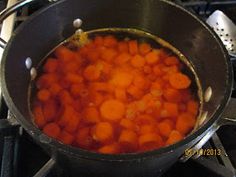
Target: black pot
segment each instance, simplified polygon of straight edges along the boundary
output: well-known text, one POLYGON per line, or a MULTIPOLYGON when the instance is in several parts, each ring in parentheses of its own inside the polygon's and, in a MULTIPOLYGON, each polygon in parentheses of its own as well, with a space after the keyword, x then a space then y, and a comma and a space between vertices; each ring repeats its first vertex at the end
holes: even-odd
MULTIPOLYGON (((118 1, 114 0, 63 0, 49 5, 33 15, 16 30, 7 45, 4 52, 1 65, 1 84, 4 97, 11 111, 22 126, 35 140, 38 144, 44 148, 51 157, 55 160, 65 169, 69 176, 77 176, 82 173, 85 176, 121 176, 125 177, 142 176, 157 176, 174 163, 182 156, 185 150, 195 145, 199 142, 203 144, 218 128, 222 124, 235 121, 232 117, 220 118, 230 98, 233 83, 232 68, 227 52, 218 37, 205 23, 201 21, 195 16, 181 7, 165 0, 122 0, 118 1), (33 63, 33 67, 36 67, 40 61, 48 52, 75 32, 73 25, 73 20, 77 18, 83 19, 83 30, 88 30, 100 28, 116 27, 123 28, 135 28, 149 32, 167 41, 179 50, 188 58, 200 80, 203 92, 207 90, 212 90, 212 96, 210 100, 203 103, 203 113, 207 114, 206 119, 202 125, 193 133, 192 133, 183 140, 173 145, 150 152, 135 154, 108 155, 95 153, 65 145, 45 135, 32 123, 28 100, 28 89, 31 78, 30 74, 30 70, 26 68, 25 63, 26 58, 30 57, 33 63)), ((5 11, 2 17, 8 15, 10 11, 5 11)), ((233 100, 230 108, 235 105, 235 100, 233 100)), ((19 6, 25 3, 19 2, 19 6)))

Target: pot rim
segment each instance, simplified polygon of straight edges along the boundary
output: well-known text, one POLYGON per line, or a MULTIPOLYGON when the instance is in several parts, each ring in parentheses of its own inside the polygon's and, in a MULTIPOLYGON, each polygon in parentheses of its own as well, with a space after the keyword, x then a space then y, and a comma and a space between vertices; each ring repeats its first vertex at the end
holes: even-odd
MULTIPOLYGON (((7 105, 17 120, 21 125, 32 137, 43 145, 48 145, 53 151, 57 150, 80 158, 99 160, 113 161, 138 160, 148 158, 155 156, 160 156, 166 153, 169 153, 178 148, 182 146, 186 145, 198 137, 201 137, 205 132, 209 130, 214 123, 219 119, 224 109, 227 105, 231 95, 233 84, 233 71, 227 51, 224 46, 220 39, 217 35, 205 22, 201 20, 193 14, 181 6, 167 0, 159 0, 177 8, 182 11, 186 13, 196 20, 209 31, 219 45, 226 60, 228 72, 228 87, 226 88, 224 96, 219 107, 212 116, 209 121, 196 131, 190 134, 184 139, 172 145, 162 148, 155 150, 139 153, 119 154, 115 155, 105 154, 100 154, 95 152, 89 151, 79 148, 65 145, 54 139, 49 137, 47 137, 51 142, 44 143, 40 138, 43 133, 36 127, 27 121, 17 108, 12 99, 8 91, 5 78, 5 67, 1 67, 1 79, 2 89, 3 95, 7 105)), ((36 12, 30 16, 28 20, 19 26, 16 31, 16 34, 22 30, 26 24, 28 24, 37 16, 55 6, 58 4, 66 2, 66 0, 63 0, 52 4, 36 12)), ((11 45, 14 41, 14 35, 12 35, 4 51, 1 63, 1 66, 5 66, 8 51, 11 45)))

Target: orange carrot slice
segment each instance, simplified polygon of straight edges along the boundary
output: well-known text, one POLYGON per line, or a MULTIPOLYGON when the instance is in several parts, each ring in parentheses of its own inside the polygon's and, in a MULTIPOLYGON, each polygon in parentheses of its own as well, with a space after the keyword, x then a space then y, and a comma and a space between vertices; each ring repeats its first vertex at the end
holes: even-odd
POLYGON ((117 40, 114 36, 110 35, 104 37, 104 41, 103 45, 107 47, 113 47, 117 45, 117 40))
POLYGON ((55 123, 51 123, 47 124, 43 129, 43 132, 47 135, 53 138, 57 138, 59 136, 60 132, 60 127, 55 123))
POLYGON ((100 108, 100 112, 102 117, 107 120, 114 121, 120 120, 123 116, 125 112, 125 108, 124 104, 120 101, 113 99, 109 99, 111 100, 108 100, 102 103, 101 107, 100 108))
POLYGON ((126 152, 130 152, 134 151, 137 147, 138 144, 137 143, 138 138, 135 132, 131 130, 122 130, 122 131, 119 137, 118 141, 121 145, 123 148, 121 149, 125 149, 126 152))
POLYGON ((158 123, 158 128, 160 132, 160 135, 165 136, 163 137, 168 138, 173 128, 173 122, 167 120, 163 120, 165 121, 160 121, 162 122, 158 123))
POLYGON ((42 128, 46 123, 46 121, 43 114, 42 107, 40 106, 35 106, 33 109, 34 121, 39 128, 42 128))
POLYGON ((116 143, 112 143, 114 144, 105 145, 98 149, 98 152, 105 154, 118 154, 120 152, 120 148, 118 144, 116 143))
POLYGON ((168 102, 164 102, 163 107, 165 108, 163 109, 167 111, 169 116, 174 117, 176 117, 178 114, 178 105, 174 103, 168 102))
POLYGON ((178 65, 179 64, 179 60, 174 56, 169 56, 171 57, 168 57, 164 59, 164 63, 168 66, 173 65, 178 65))
POLYGON ((98 123, 100 120, 100 118, 98 110, 94 107, 89 107, 85 109, 84 112, 84 119, 83 119, 85 123, 91 124, 98 123))
POLYGON ((52 73, 56 71, 58 67, 58 61, 56 59, 52 58, 48 58, 44 66, 43 67, 44 71, 50 73, 52 73))
POLYGON ((139 46, 139 53, 142 55, 144 55, 151 51, 151 47, 150 44, 146 43, 141 43, 139 46))
POLYGON ((176 143, 181 140, 183 139, 183 137, 180 132, 179 132, 175 130, 171 131, 171 132, 168 139, 167 138, 166 145, 170 145, 176 143))
POLYGON ((45 101, 49 100, 51 94, 50 93, 47 89, 41 89, 43 90, 39 90, 39 92, 37 94, 37 98, 41 101, 45 102, 45 101))
POLYGON ((92 144, 93 140, 91 136, 90 135, 90 128, 88 127, 84 127, 80 129, 79 129, 76 136, 76 142, 80 147, 85 148, 89 148, 92 144))
POLYGON ((189 102, 188 100, 187 106, 187 110, 190 114, 191 113, 195 116, 196 116, 198 112, 198 108, 199 106, 198 102, 194 101, 195 100, 190 100, 189 102))
POLYGON ((74 139, 74 136, 66 131, 63 130, 60 134, 58 138, 58 140, 65 144, 70 145, 71 145, 74 139))
POLYGON ((144 66, 146 62, 144 58, 141 56, 137 54, 138 55, 136 55, 131 58, 131 62, 132 66, 136 68, 140 68, 144 66))
POLYGON ((138 44, 137 40, 130 40, 129 42, 128 40, 129 51, 131 55, 134 55, 138 53, 138 44))
POLYGON ((111 124, 107 122, 100 122, 98 123, 93 127, 92 136, 94 140, 102 142, 105 142, 110 140, 113 139, 114 133, 114 132, 113 128, 111 124))
POLYGON ((124 52, 120 54, 115 58, 115 63, 121 65, 127 62, 131 59, 131 55, 126 52, 124 52))
POLYGON ((87 80, 92 81, 99 79, 101 72, 95 65, 90 65, 86 67, 84 71, 84 76, 87 80))
POLYGON ((182 113, 182 114, 178 116, 176 123, 176 130, 178 130, 181 134, 185 135, 186 134, 193 128, 196 121, 194 116, 192 114, 186 113, 182 113))
POLYGON ((191 81, 187 75, 180 73, 173 73, 175 74, 171 74, 169 77, 169 82, 173 88, 178 89, 184 89, 189 87, 191 83, 191 81))
POLYGON ((157 51, 156 50, 152 50, 154 51, 149 52, 145 57, 146 62, 151 65, 156 64, 160 59, 157 51))

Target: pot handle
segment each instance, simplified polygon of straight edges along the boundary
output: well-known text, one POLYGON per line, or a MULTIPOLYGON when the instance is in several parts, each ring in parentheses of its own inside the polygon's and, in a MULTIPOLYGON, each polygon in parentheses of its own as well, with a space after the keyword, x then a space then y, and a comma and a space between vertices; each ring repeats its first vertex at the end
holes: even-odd
MULTIPOLYGON (((21 0, 19 1, 12 6, 7 8, 0 12, 0 23, 1 23, 9 16, 16 12, 20 9, 26 5, 30 4, 30 3, 38 1, 39 0, 21 0)), ((5 40, 0 37, 0 47, 4 49, 7 43, 5 40)), ((47 0, 50 2, 54 2, 58 0, 56 0, 47 0)))
POLYGON ((186 162, 187 160, 191 158, 195 159, 202 155, 201 154, 197 152, 201 152, 199 151, 202 147, 213 135, 221 126, 228 125, 235 125, 236 127, 236 98, 232 98, 231 96, 231 98, 228 103, 228 104, 225 109, 218 122, 213 124, 209 129, 209 130, 205 136, 193 146, 190 148, 185 150, 184 154, 180 157, 180 161, 182 162, 186 162))

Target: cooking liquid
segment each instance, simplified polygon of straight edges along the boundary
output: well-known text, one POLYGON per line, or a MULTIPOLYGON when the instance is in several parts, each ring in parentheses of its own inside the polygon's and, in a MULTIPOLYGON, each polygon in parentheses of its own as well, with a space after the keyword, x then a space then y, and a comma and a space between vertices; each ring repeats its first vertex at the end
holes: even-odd
MULTIPOLYGON (((171 55, 171 56, 175 56, 181 60, 181 62, 184 66, 181 72, 186 74, 190 78, 192 82, 190 87, 191 93, 195 99, 200 103, 198 114, 198 118, 201 115, 202 105, 203 102, 201 84, 200 86, 200 81, 197 76, 191 64, 182 53, 170 44, 162 39, 158 38, 158 37, 146 32, 139 30, 135 29, 113 28, 108 28, 106 29, 98 29, 84 32, 80 34, 74 35, 65 41, 50 52, 42 61, 38 66, 37 70, 38 72, 38 76, 41 76, 42 71, 42 67, 45 63, 47 58, 51 57, 55 57, 54 53, 53 53, 55 49, 62 45, 63 45, 72 50, 72 51, 76 51, 88 43, 92 40, 97 36, 106 36, 110 34, 116 37, 119 41, 123 40, 127 41, 132 40, 137 40, 138 43, 145 42, 149 44, 154 48, 157 49, 161 48, 165 50, 165 52, 171 55)), ((36 92, 37 91, 34 79, 30 84, 29 93, 29 99, 30 99, 29 103, 34 103, 29 105, 30 111, 34 105, 36 92)), ((95 143, 93 148, 88 149, 94 151, 98 146, 99 148, 100 143, 95 143)), ((75 142, 71 145, 84 148, 83 146, 78 146, 75 142)), ((33 115, 32 113, 32 117, 34 117, 33 115)), ((116 128, 119 129, 119 127, 116 128)))

